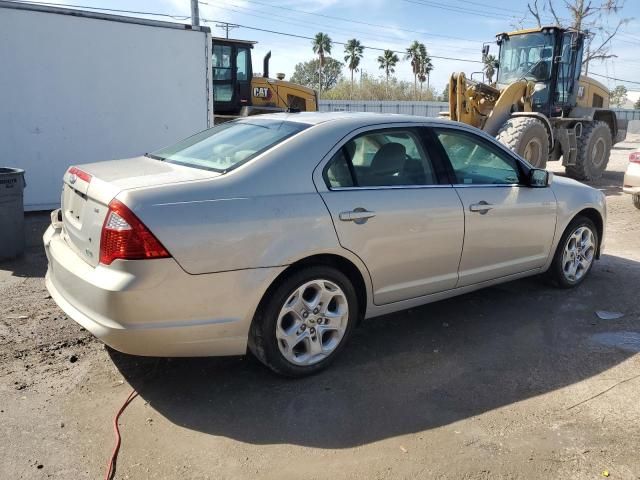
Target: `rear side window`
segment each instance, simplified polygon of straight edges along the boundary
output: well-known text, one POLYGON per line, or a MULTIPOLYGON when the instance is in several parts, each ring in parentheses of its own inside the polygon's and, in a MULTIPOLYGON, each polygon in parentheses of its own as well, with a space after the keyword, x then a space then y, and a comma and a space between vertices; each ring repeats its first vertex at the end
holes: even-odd
POLYGON ((329 188, 350 187, 435 185, 437 181, 435 173, 431 160, 423 148, 418 133, 416 129, 389 129, 368 132, 348 141, 333 157, 325 171, 325 179, 329 188))
POLYGON ((208 130, 203 131, 176 144, 153 153, 147 156, 171 163, 221 172, 225 172, 237 167, 309 126, 301 123, 275 120, 257 119, 251 119, 224 123, 208 130))
POLYGON ((437 129, 436 134, 448 157, 456 178, 456 183, 461 184, 479 185, 486 184, 519 184, 519 170, 515 160, 504 152, 492 147, 476 135, 452 129, 437 129))
POLYGON ((354 184, 348 160, 342 148, 333 157, 326 171, 326 179, 330 188, 336 188, 353 187, 354 184))

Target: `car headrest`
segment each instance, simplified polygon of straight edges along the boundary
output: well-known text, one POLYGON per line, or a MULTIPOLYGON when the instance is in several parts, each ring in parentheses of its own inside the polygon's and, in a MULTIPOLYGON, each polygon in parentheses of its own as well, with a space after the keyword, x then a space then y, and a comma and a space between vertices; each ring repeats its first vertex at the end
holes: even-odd
POLYGON ((406 148, 401 144, 392 142, 384 145, 380 148, 373 158, 370 167, 371 171, 387 171, 396 168, 401 169, 406 159, 406 148))

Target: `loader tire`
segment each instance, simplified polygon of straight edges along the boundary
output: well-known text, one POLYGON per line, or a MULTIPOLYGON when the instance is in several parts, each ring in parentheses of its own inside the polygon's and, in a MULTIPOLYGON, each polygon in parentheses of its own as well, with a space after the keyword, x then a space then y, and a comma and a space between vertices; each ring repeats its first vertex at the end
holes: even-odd
POLYGON ((566 167, 566 172, 569 177, 579 180, 592 180, 599 179, 606 169, 609 159, 612 146, 612 136, 608 124, 602 121, 596 121, 589 124, 584 124, 582 135, 578 138, 576 162, 575 165, 566 167))
POLYGON ((503 144, 526 160, 534 167, 544 169, 546 166, 549 155, 549 139, 546 128, 540 120, 530 117, 513 117, 508 119, 498 132, 497 139, 503 144))

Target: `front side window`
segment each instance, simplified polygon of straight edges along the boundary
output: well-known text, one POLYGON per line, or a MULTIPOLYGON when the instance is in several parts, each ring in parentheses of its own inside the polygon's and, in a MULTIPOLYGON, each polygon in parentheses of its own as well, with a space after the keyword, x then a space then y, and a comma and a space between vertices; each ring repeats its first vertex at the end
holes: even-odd
POLYGON ((510 185, 519 183, 519 176, 517 162, 507 154, 491 146, 480 138, 473 134, 451 129, 437 129, 436 134, 446 153, 453 169, 457 184, 477 185, 496 184, 510 185))
POLYGON ((250 119, 246 120, 227 122, 199 133, 176 144, 148 155, 150 157, 172 163, 215 171, 224 172, 233 169, 308 127, 308 125, 294 122, 260 119, 250 119))
POLYGON ((438 182, 430 159, 423 148, 416 129, 390 129, 363 134, 349 141, 337 152, 329 163, 325 173, 325 178, 330 188, 345 187, 434 185, 438 182))

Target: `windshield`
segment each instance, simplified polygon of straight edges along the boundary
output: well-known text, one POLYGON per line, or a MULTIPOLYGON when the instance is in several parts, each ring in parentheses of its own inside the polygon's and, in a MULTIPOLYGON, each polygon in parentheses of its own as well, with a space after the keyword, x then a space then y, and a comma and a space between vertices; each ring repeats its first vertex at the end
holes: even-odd
POLYGON ((221 172, 225 172, 237 167, 277 144, 308 127, 306 124, 269 119, 248 119, 224 123, 190 137, 172 146, 164 148, 147 156, 172 163, 221 172))
POLYGON ((525 79, 540 82, 548 80, 551 73, 553 54, 553 34, 540 32, 512 36, 503 40, 500 49, 499 69, 497 83, 502 84, 507 84, 521 79, 525 79))

